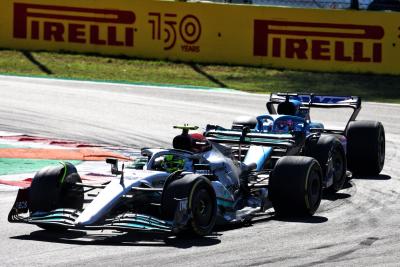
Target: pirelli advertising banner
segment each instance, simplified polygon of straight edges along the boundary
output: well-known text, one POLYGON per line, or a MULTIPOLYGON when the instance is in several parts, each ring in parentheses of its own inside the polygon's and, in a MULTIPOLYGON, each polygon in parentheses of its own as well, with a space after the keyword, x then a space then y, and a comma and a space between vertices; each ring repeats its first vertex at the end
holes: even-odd
POLYGON ((400 12, 379 12, 285 8, 237 5, 140 0, 71 0, 67 1, 49 0, 1 0, 0 5, 0 47, 7 48, 39 50, 58 50, 132 56, 141 58, 166 59, 197 62, 237 64, 324 71, 361 72, 400 74, 400 12))

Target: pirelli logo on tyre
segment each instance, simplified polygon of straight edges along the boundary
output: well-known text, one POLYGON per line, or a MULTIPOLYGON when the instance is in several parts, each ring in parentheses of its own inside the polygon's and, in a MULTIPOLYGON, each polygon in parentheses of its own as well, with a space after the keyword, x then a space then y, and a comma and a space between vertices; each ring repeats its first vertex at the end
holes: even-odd
POLYGON ((314 60, 344 62, 377 63, 382 62, 382 40, 384 36, 384 31, 383 27, 375 25, 363 25, 324 23, 297 22, 291 21, 259 20, 254 20, 254 28, 253 55, 261 57, 280 58, 306 60, 314 60))
POLYGON ((13 37, 18 39, 39 40, 53 42, 62 42, 84 44, 134 47, 134 35, 135 29, 133 28, 136 18, 135 13, 131 11, 109 9, 89 8, 73 7, 50 5, 23 3, 14 3, 13 30, 13 37))

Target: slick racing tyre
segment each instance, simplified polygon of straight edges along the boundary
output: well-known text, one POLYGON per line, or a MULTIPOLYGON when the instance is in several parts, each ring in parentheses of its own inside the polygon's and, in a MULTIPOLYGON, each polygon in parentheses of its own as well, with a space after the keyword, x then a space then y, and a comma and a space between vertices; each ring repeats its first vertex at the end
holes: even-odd
POLYGON ((171 182, 164 188, 162 198, 162 208, 163 214, 166 219, 173 220, 178 206, 178 199, 182 199, 187 198, 188 202, 189 221, 187 226, 192 233, 201 236, 207 235, 211 233, 216 221, 217 205, 215 192, 209 180, 203 176, 192 174, 188 174, 179 179, 176 179, 171 182))
POLYGON ((276 215, 284 217, 291 216, 310 216, 314 214, 320 205, 322 194, 322 172, 318 162, 314 159, 310 157, 298 156, 285 156, 278 160, 270 176, 269 183, 269 197, 275 210, 276 215))
POLYGON ((46 167, 37 172, 32 181, 29 193, 30 202, 29 207, 31 212, 42 211, 46 212, 59 208, 82 209, 84 197, 83 188, 75 185, 77 182, 81 183, 81 179, 77 172, 76 168, 70 163, 63 163, 63 165, 46 167))
POLYGON ((347 153, 348 169, 355 175, 360 175, 375 176, 379 174, 383 168, 385 159, 385 133, 383 125, 377 121, 354 121, 349 123, 347 130, 347 153))
POLYGON ((233 121, 232 125, 232 129, 239 127, 239 128, 244 127, 248 127, 251 129, 255 128, 255 127, 257 123, 257 118, 253 116, 240 116, 236 118, 233 121))
POLYGON ((315 158, 321 166, 323 177, 323 182, 331 181, 333 182, 330 186, 326 188, 330 193, 334 193, 340 190, 343 186, 346 180, 346 174, 347 166, 345 152, 343 147, 337 137, 330 135, 323 135, 317 140, 313 140, 308 143, 306 148, 307 152, 306 155, 315 158))

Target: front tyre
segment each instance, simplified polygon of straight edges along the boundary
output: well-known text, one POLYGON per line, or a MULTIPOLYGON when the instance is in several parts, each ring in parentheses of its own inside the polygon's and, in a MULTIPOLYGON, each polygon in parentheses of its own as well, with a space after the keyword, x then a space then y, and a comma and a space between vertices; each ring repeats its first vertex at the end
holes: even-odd
POLYGON ((31 212, 42 211, 47 212, 59 208, 82 209, 83 206, 84 196, 83 188, 76 186, 76 183, 81 183, 81 179, 74 165, 67 162, 60 165, 46 167, 37 172, 33 178, 29 192, 29 197, 30 201, 29 208, 31 212))
POLYGON ((326 189, 331 193, 334 193, 340 190, 343 186, 346 180, 346 171, 347 165, 345 152, 343 147, 337 137, 330 135, 322 135, 317 140, 309 142, 307 146, 307 151, 306 155, 315 158, 318 162, 320 164, 323 176, 323 180, 324 184, 331 183, 326 189))
POLYGON ((198 179, 193 186, 190 193, 189 198, 189 209, 191 213, 192 218, 190 223, 192 231, 196 234, 202 236, 209 234, 212 230, 215 224, 217 207, 215 194, 211 184, 204 179, 198 179))
MULTIPOLYGON (((52 166, 46 167, 37 172, 34 177, 29 192, 29 209, 32 213, 40 211, 43 212, 48 212, 56 209, 63 208, 74 209, 78 210, 82 209, 84 200, 84 192, 82 187, 76 185, 76 183, 81 183, 81 179, 76 169, 72 164, 67 162, 57 166, 52 166)), ((66 229, 65 227, 57 225, 43 224, 38 224, 38 226, 46 230, 57 231, 61 231, 66 229)))
POLYGON ((298 156, 285 156, 278 160, 270 176, 269 183, 269 196, 276 213, 279 216, 312 216, 316 211, 320 205, 322 194, 322 172, 319 163, 314 159, 310 157, 298 156))
POLYGON ((236 118, 233 121, 232 125, 232 129, 236 128, 237 127, 248 127, 251 129, 255 128, 255 127, 257 123, 257 118, 253 116, 240 116, 236 118))
POLYGON ((194 174, 187 174, 180 178, 176 178, 164 186, 162 198, 162 211, 164 219, 173 220, 178 206, 178 200, 186 198, 188 199, 188 205, 189 221, 187 226, 192 233, 200 236, 204 236, 211 233, 216 221, 217 208, 217 204, 215 192, 209 180, 203 176, 194 174))

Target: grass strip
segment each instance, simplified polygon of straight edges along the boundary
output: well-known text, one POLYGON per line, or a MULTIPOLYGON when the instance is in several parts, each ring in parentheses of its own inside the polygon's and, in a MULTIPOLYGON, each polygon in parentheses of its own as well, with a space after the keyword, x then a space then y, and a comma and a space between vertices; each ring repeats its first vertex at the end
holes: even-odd
POLYGON ((18 51, 10 50, 0 50, 0 74, 33 76, 99 81, 108 81, 140 84, 173 85, 193 87, 227 88, 257 93, 267 93, 280 91, 285 92, 311 92, 325 94, 331 94, 360 95, 364 100, 400 103, 400 75, 351 74, 345 73, 329 73, 272 69, 263 67, 232 66, 209 64, 201 64, 148 60, 120 57, 113 57, 67 53, 18 51))
MULTIPOLYGON (((28 173, 35 172, 46 166, 56 166, 59 164, 59 160, 54 160, 32 159, 27 159, 5 158, 0 158, 0 175, 8 175, 15 174, 28 173)), ((70 160, 70 162, 75 165, 79 164, 81 161, 74 160, 70 160)))

